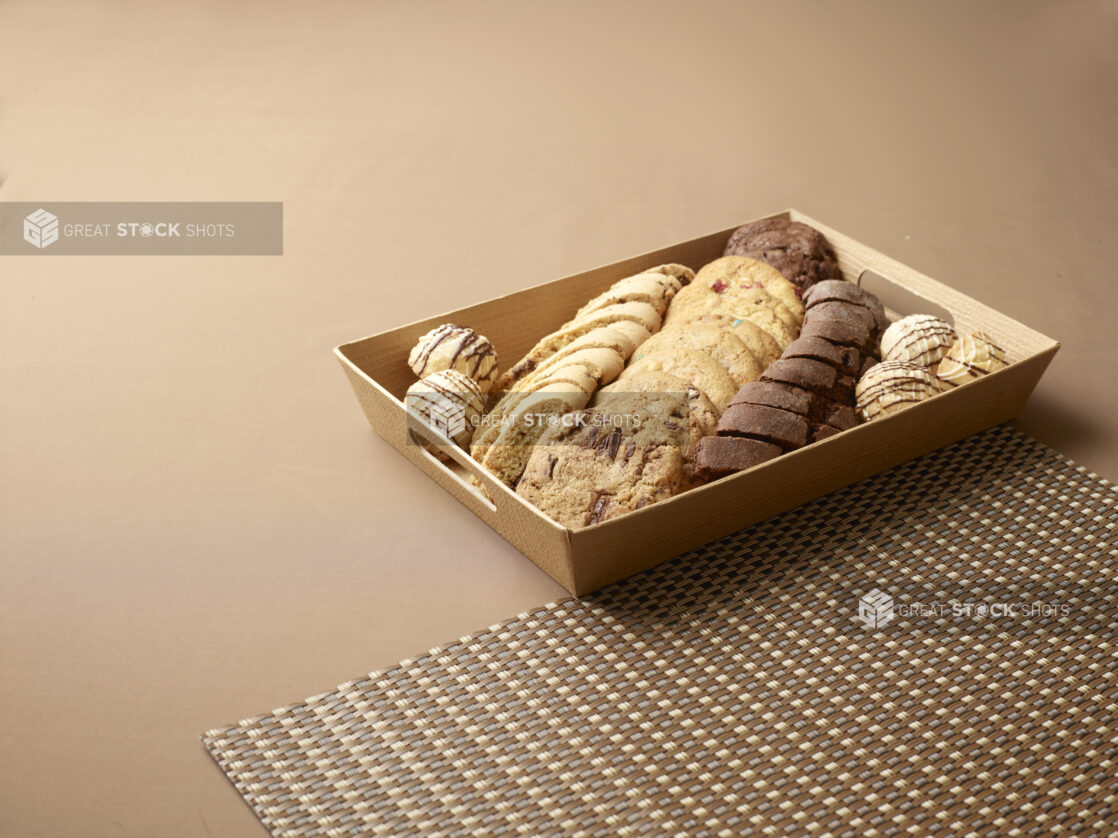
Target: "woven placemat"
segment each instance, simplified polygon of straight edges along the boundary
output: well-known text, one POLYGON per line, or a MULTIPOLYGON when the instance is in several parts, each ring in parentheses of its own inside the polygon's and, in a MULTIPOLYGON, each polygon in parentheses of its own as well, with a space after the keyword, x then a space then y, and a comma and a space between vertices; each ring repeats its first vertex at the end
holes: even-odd
POLYGON ((291 707, 204 734, 205 746, 274 835, 740 835, 749 833, 871 836, 904 832, 984 835, 1037 833, 1114 834, 1118 827, 1118 682, 1115 654, 1118 497, 1113 487, 1016 430, 1000 426, 586 596, 553 603, 291 707))

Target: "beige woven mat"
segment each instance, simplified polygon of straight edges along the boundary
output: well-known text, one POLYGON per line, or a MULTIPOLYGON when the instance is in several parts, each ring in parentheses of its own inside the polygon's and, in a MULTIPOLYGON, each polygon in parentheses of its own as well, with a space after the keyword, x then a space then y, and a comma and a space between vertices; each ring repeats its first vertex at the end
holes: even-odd
POLYGON ((557 602, 299 704, 204 735, 205 745, 267 827, 276 835, 810 835, 1110 833, 1118 832, 1118 724, 1116 492, 1112 486, 1020 433, 1003 426, 976 436, 593 594, 557 602))

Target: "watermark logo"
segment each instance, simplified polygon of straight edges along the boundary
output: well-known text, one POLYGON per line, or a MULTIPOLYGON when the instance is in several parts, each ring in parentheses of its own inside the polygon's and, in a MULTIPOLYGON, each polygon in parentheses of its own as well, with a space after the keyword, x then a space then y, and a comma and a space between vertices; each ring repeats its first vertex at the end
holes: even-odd
POLYGON ((858 617, 868 628, 880 628, 888 624, 894 618, 894 605, 892 597, 878 589, 874 588, 859 599, 858 608, 858 617))
POLYGON ((857 616, 860 621, 870 628, 879 628, 888 624, 898 617, 905 619, 930 619, 934 620, 951 619, 981 622, 994 621, 1006 622, 1045 619, 1063 620, 1071 615, 1072 609, 1069 603, 1057 601, 1012 601, 1008 600, 950 599, 915 601, 906 599, 895 603, 893 597, 875 588, 858 600, 857 616))
POLYGON ((466 429, 467 421, 466 412, 464 404, 447 400, 443 400, 430 405, 429 419, 434 428, 442 434, 451 439, 455 438, 466 429))
POLYGON ((40 249, 47 247, 59 239, 59 220, 57 216, 41 208, 25 217, 23 223, 23 237, 25 241, 40 249))
POLYGON ((63 202, 51 200, 49 211, 39 202, 0 202, 0 256, 136 255, 282 255, 283 210, 281 202, 63 202))

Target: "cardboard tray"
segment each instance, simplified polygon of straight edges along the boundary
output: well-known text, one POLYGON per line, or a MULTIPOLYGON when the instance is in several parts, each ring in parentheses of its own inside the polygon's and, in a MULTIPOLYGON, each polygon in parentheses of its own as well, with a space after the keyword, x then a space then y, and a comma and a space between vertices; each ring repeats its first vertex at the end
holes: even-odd
POLYGON ((676 262, 696 269, 720 256, 735 227, 337 346, 335 352, 373 429, 571 593, 581 594, 650 567, 669 558, 1010 419, 1019 412, 1059 347, 1059 343, 793 209, 768 217, 785 217, 814 226, 828 238, 845 277, 878 295, 892 318, 913 313, 937 313, 961 332, 983 330, 1005 349, 1010 366, 893 415, 859 426, 737 474, 613 520, 578 529, 564 528, 529 504, 458 448, 442 447, 454 462, 445 464, 418 443, 402 399, 415 378, 406 361, 410 350, 422 334, 447 321, 469 326, 490 339, 504 364, 516 362, 541 337, 571 318, 578 307, 619 279, 661 263, 676 262), (468 481, 471 474, 486 487, 492 502, 468 481))

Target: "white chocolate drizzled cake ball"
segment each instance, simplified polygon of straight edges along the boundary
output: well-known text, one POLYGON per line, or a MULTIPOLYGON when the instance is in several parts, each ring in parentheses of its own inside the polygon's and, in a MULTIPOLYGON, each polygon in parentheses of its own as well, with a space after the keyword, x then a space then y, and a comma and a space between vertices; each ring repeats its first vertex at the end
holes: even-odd
POLYGON ((476 382, 483 393, 488 392, 498 373, 497 353, 490 342, 469 328, 452 324, 444 324, 423 335, 409 355, 408 364, 418 377, 423 378, 448 369, 456 370, 476 382))
POLYGON ((453 443, 463 448, 468 447, 484 409, 484 397, 477 382, 460 372, 448 369, 437 372, 415 383, 408 389, 405 401, 407 410, 433 426, 453 443))
POLYGON ((987 335, 981 332, 976 332, 958 338, 948 351, 936 370, 936 377, 947 387, 955 387, 980 378, 989 373, 1008 365, 1005 352, 987 335))
POLYGON ((915 314, 900 319, 889 325, 881 337, 881 356, 883 361, 904 361, 927 367, 935 366, 943 357, 956 339, 956 332, 946 321, 932 315, 922 314, 915 314))
POLYGON ((884 361, 869 368, 856 385, 855 396, 858 411, 866 421, 893 414, 941 391, 941 386, 936 378, 925 367, 906 361, 884 361))

